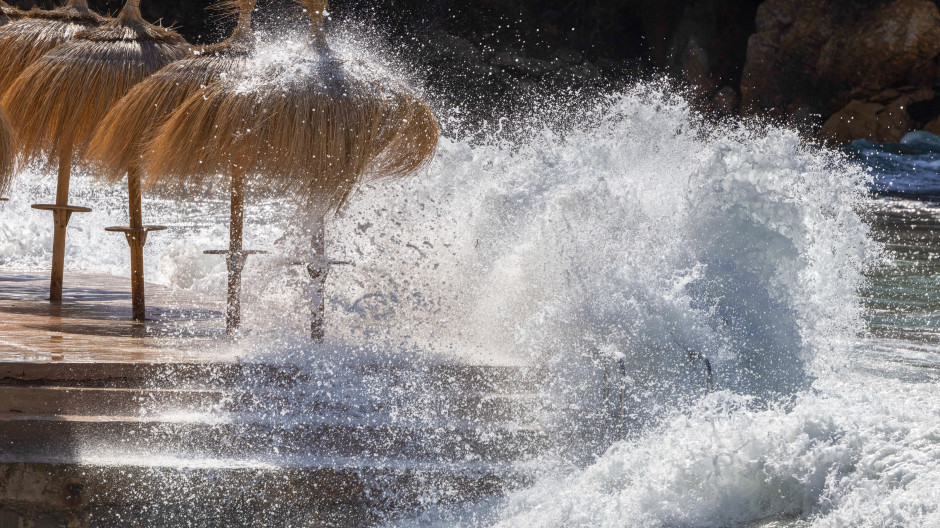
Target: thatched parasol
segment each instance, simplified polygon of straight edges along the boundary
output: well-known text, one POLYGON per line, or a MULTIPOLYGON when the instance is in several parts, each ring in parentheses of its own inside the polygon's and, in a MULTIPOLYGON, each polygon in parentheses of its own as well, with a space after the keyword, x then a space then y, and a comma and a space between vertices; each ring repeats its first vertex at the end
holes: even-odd
POLYGON ((115 184, 130 170, 140 166, 146 144, 166 118, 193 94, 223 75, 242 70, 254 46, 254 37, 251 27, 251 13, 258 0, 226 0, 220 3, 224 8, 233 9, 238 13, 238 23, 232 35, 222 42, 194 50, 193 56, 170 64, 135 86, 114 107, 103 120, 93 138, 88 151, 88 158, 94 160, 104 172, 100 175, 115 184))
MULTIPOLYGON (((212 84, 188 99, 161 128, 149 148, 147 163, 148 184, 210 185, 219 173, 231 175, 231 215, 229 265, 229 324, 237 325, 241 267, 243 263, 242 232, 245 179, 253 175, 261 176, 265 187, 297 200, 319 218, 340 208, 356 185, 368 177, 399 177, 416 171, 430 159, 436 148, 439 131, 433 112, 419 97, 394 81, 379 78, 363 65, 338 59, 329 49, 323 29, 327 0, 296 0, 308 11, 312 24, 306 53, 288 66, 280 65, 212 84)), ((323 280, 328 264, 323 255, 323 236, 314 232, 314 246, 319 260, 308 268, 315 280, 323 280)), ((317 306, 314 312, 322 317, 322 306, 317 306)), ((322 335, 322 329, 315 325, 314 334, 322 335)))
MULTIPOLYGON (((0 94, 2 94, 27 67, 56 47, 72 38, 78 31, 99 26, 108 20, 89 9, 86 0, 69 0, 64 6, 51 10, 31 9, 17 21, 0 27, 0 94)), ((8 16, 12 22, 18 10, 10 9, 8 16)))
POLYGON ((238 23, 231 37, 222 42, 194 51, 194 56, 170 64, 135 86, 114 106, 101 123, 88 149, 87 157, 99 166, 98 176, 115 183, 127 174, 129 198, 130 226, 107 228, 111 231, 140 233, 139 244, 131 243, 132 287, 135 319, 143 320, 145 313, 144 280, 142 249, 148 232, 161 227, 143 225, 141 201, 141 155, 146 141, 165 118, 191 95, 223 74, 242 68, 253 46, 254 38, 251 29, 251 13, 257 0, 224 0, 220 6, 238 13, 238 23))
MULTIPOLYGON (((115 103, 140 81, 168 64, 185 56, 189 46, 182 37, 173 31, 147 23, 141 16, 138 0, 129 0, 119 16, 101 27, 83 31, 75 35, 74 39, 54 49, 26 69, 16 80, 3 98, 2 105, 9 113, 16 132, 21 154, 26 159, 34 159, 45 153, 59 162, 59 175, 55 205, 33 205, 36 209, 53 210, 55 218, 55 231, 50 299, 54 301, 61 301, 66 227, 72 212, 88 211, 68 204, 68 191, 73 153, 82 156, 97 126, 115 103)), ((142 238, 138 232, 128 232, 128 240, 142 238)))
POLYGON ((8 191, 15 171, 15 152, 12 129, 5 112, 0 107, 0 200, 5 200, 2 196, 8 191))

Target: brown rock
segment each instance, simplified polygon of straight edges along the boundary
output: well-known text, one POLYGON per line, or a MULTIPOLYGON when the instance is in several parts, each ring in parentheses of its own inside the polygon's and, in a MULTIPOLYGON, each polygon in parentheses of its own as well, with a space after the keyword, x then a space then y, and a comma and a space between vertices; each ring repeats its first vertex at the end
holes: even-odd
POLYGON ((711 78, 710 73, 711 69, 709 63, 709 59, 705 51, 694 38, 690 38, 680 57, 680 64, 683 77, 689 82, 700 89, 711 92, 716 90, 715 81, 711 78))
POLYGON ((853 2, 846 0, 768 0, 757 9, 757 31, 749 40, 741 87, 742 107, 746 113, 771 113, 785 109, 792 101, 801 100, 812 106, 833 111, 843 107, 853 99, 865 99, 891 86, 932 84, 936 71, 935 60, 940 50, 940 11, 932 0, 892 0, 881 2, 853 2))
POLYGON ((824 124, 820 133, 820 137, 828 142, 839 144, 845 144, 857 139, 868 139, 876 142, 878 130, 878 114, 886 107, 877 103, 858 101, 852 101, 846 107, 832 115, 824 124))
POLYGON ((911 91, 908 95, 911 103, 914 103, 932 100, 936 97, 936 93, 934 90, 927 88, 916 88, 911 91))
POLYGON ((897 99, 902 96, 902 92, 897 89, 892 88, 885 90, 869 99, 870 101, 880 103, 887 103, 897 99))
POLYGON ((876 141, 883 143, 898 143, 906 133, 910 132, 914 127, 913 121, 905 109, 905 104, 900 101, 895 101, 885 107, 883 111, 878 114, 876 141))
MULTIPOLYGON (((909 132, 915 128, 915 122, 906 108, 913 100, 912 95, 895 92, 884 92, 867 101, 853 101, 831 116, 822 127, 820 137, 830 143, 845 144, 857 139, 866 139, 881 143, 897 143, 909 132), (894 101, 885 100, 888 95, 898 95, 894 101)), ((925 94, 918 94, 919 98, 925 94)))
POLYGON ((922 129, 926 131, 936 135, 940 135, 940 116, 932 121, 926 124, 922 129))
POLYGON ((709 106, 714 113, 723 116, 732 115, 736 109, 739 103, 737 94, 733 88, 729 86, 725 86, 716 92, 709 106))
POLYGON ((856 22, 835 32, 834 36, 821 49, 817 68, 817 80, 823 82, 842 82, 844 89, 858 87, 875 92, 891 85, 902 84, 932 84, 933 72, 923 72, 933 67, 928 65, 940 49, 940 14, 935 3, 928 0, 897 0, 881 4, 856 22))

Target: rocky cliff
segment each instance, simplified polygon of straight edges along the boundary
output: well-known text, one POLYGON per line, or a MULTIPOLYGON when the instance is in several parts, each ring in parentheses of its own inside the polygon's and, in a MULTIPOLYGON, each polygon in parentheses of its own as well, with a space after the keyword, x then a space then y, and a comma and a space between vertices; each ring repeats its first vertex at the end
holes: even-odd
POLYGON ((742 112, 783 116, 817 116, 823 138, 842 142, 861 137, 883 141, 897 141, 910 129, 924 126, 936 116, 933 87, 937 77, 940 52, 940 12, 932 0, 855 1, 849 0, 767 0, 759 7, 756 17, 756 31, 749 40, 741 86, 742 112))
MULTIPOLYGON (((500 114, 534 95, 559 93, 571 88, 606 85, 665 74, 685 88, 702 111, 718 115, 756 115, 801 126, 806 132, 838 143, 860 137, 893 142, 915 127, 940 132, 940 92, 934 92, 940 81, 940 11, 935 0, 572 0, 331 0, 334 23, 354 22, 379 35, 391 51, 415 66, 433 93, 487 117, 500 114)), ((156 0, 143 3, 146 17, 176 26, 192 42, 217 41, 227 31, 206 8, 213 0, 156 0)), ((90 0, 94 8, 112 12, 120 8, 121 0, 90 0)), ((260 0, 261 9, 285 9, 290 0, 260 0)), ((37 0, 20 0, 17 5, 28 8, 37 0)))

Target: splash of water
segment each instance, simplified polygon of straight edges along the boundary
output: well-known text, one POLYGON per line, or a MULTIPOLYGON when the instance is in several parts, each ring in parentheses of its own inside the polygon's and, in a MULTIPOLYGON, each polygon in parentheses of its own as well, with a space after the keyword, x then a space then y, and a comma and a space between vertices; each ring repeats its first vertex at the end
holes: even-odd
MULTIPOLYGON (((334 268, 329 283, 329 346, 366 343, 418 363, 428 356, 478 363, 536 364, 548 367, 552 380, 547 391, 561 460, 574 462, 572 475, 550 462, 548 475, 533 489, 510 496, 498 517, 507 525, 718 524, 826 510, 825 504, 864 499, 863 486, 839 488, 851 468, 871 459, 867 471, 886 479, 876 457, 878 434, 858 436, 852 429, 874 428, 852 398, 812 399, 807 391, 815 377, 831 381, 833 370, 843 371, 861 321, 856 291, 874 251, 858 212, 867 177, 838 156, 806 145, 796 133, 772 128, 705 125, 682 99, 655 85, 641 86, 572 113, 573 127, 529 126, 527 137, 508 139, 498 133, 476 142, 451 133, 428 173, 409 181, 367 185, 329 226, 330 256, 354 265, 334 268), (605 450, 611 440, 595 428, 602 372, 622 359, 633 405, 632 434, 584 469, 586 457, 605 450), (719 393, 702 400, 702 372, 689 366, 689 349, 710 359, 719 393), (837 411, 847 404, 859 411, 837 419, 837 411), (794 397, 796 403, 776 403, 779 397, 794 397)), ((250 262, 245 278, 246 322, 255 335, 238 346, 266 357, 318 355, 316 347, 279 336, 305 327, 306 284, 288 248, 299 245, 293 208, 271 200, 249 204, 246 245, 275 253, 250 262)), ((151 198, 146 204, 149 217, 173 228, 148 244, 148 279, 175 287, 222 293, 225 262, 200 253, 224 238, 224 201, 176 202, 151 198)), ((125 241, 97 229, 123 219, 123 190, 100 190, 79 175, 75 200, 97 210, 72 222, 67 259, 69 266, 128 275, 125 241)), ((52 177, 31 172, 21 177, 0 229, 0 266, 44 267, 52 247, 46 216, 29 212, 27 204, 52 195, 52 177)))
POLYGON ((481 358, 563 363, 595 348, 613 356, 626 356, 635 377, 662 381, 692 348, 717 362, 718 385, 747 393, 788 392, 800 387, 805 363, 858 329, 860 310, 853 302, 871 244, 855 209, 862 197, 865 175, 834 156, 804 146, 796 134, 782 130, 712 129, 700 126, 685 103, 655 88, 641 87, 584 112, 582 125, 563 135, 544 128, 522 142, 475 145, 447 138, 428 177, 367 189, 333 226, 335 245, 341 254, 354 255, 355 269, 336 273, 338 326, 347 340, 361 333, 428 348, 446 346, 481 358))

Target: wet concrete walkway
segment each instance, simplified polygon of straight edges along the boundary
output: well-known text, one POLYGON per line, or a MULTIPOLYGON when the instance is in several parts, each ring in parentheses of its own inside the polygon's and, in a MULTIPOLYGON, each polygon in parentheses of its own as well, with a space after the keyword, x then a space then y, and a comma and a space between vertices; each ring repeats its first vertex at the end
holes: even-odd
POLYGON ((229 359, 218 344, 224 342, 224 302, 219 298, 173 290, 151 284, 147 285, 148 321, 140 324, 131 319, 130 279, 93 273, 71 272, 67 274, 63 303, 55 304, 48 301, 48 273, 0 271, 0 362, 122 362, 225 361, 229 359))
POLYGON ((528 483, 529 476, 512 462, 531 459, 551 446, 539 422, 541 372, 525 368, 447 364, 389 364, 354 361, 301 364, 257 361, 236 357, 224 331, 224 306, 222 300, 148 285, 148 322, 132 322, 128 278, 68 272, 63 303, 49 304, 47 274, 0 271, 0 527, 198 526, 228 528, 244 526, 368 526, 436 504, 476 501, 528 483))

